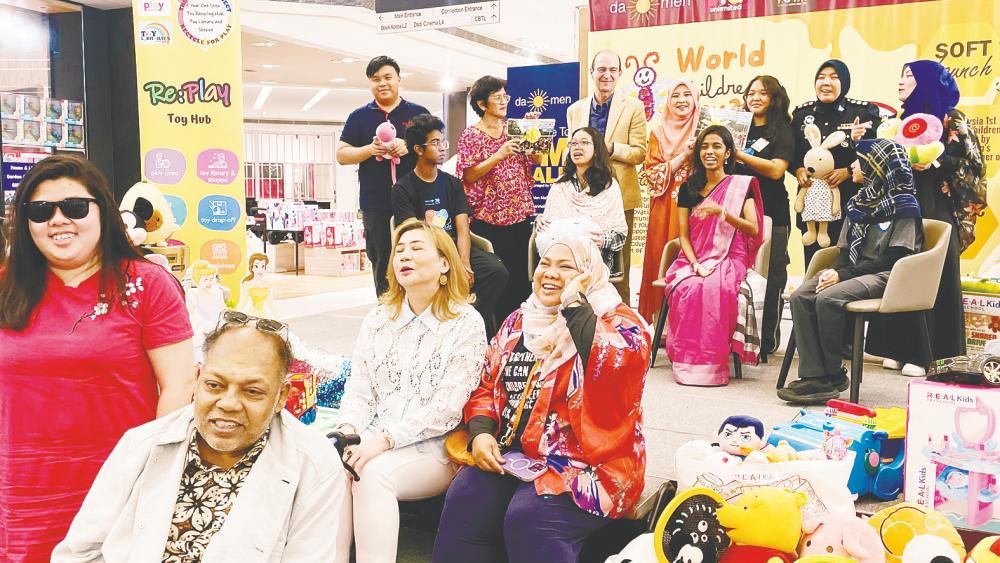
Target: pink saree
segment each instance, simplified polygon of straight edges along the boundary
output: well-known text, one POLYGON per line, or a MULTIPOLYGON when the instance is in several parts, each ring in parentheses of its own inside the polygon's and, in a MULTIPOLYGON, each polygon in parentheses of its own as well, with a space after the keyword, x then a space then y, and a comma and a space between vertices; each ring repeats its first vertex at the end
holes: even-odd
POLYGON ((707 197, 717 203, 730 215, 741 216, 749 189, 756 204, 758 236, 752 237, 740 232, 717 216, 701 218, 689 217, 690 242, 701 264, 712 271, 708 277, 701 277, 695 274, 686 255, 682 251, 666 273, 666 297, 669 301, 667 351, 672 363, 673 376, 678 383, 686 385, 713 386, 726 385, 729 380, 729 354, 735 352, 744 363, 757 364, 756 355, 732 338, 737 325, 739 289, 755 259, 763 238, 763 208, 757 180, 749 176, 731 175, 722 180, 707 197))

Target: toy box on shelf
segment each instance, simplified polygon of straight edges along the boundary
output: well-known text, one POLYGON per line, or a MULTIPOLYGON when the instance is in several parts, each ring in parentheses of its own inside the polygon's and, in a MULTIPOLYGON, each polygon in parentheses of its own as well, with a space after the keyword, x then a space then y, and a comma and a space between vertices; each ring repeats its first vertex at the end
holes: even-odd
POLYGON ((994 505, 1000 497, 1000 451, 996 425, 996 414, 1000 409, 1000 389, 926 381, 910 382, 908 404, 911 415, 907 431, 906 500, 943 513, 958 527, 1000 533, 1000 515, 994 513, 994 505))
POLYGON ((967 353, 971 354, 982 352, 985 345, 989 342, 996 340, 1000 337, 1000 283, 991 279, 963 278, 962 282, 963 296, 963 307, 965 316, 967 353))
POLYGON ((319 216, 322 220, 317 223, 307 224, 307 236, 312 237, 311 245, 307 245, 305 261, 306 275, 335 276, 343 276, 367 273, 370 269, 366 255, 363 223, 357 219, 353 212, 338 210, 321 211, 319 216), (322 231, 321 235, 316 233, 322 231))
POLYGON ((839 431, 851 451, 855 452, 848 487, 851 493, 858 496, 872 494, 884 500, 894 500, 902 490, 907 411, 899 407, 873 409, 838 400, 831 400, 825 413, 803 410, 791 421, 775 427, 768 440, 770 444, 777 445, 779 441, 786 441, 797 450, 806 450, 820 448, 828 433, 839 431))

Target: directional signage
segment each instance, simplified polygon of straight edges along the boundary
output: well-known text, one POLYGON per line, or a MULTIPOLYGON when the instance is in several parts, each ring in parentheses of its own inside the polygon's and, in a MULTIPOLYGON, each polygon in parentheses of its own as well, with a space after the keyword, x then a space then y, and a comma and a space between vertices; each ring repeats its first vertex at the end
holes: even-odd
POLYGON ((500 23, 500 0, 483 1, 461 0, 376 0, 375 4, 379 33, 394 33, 454 27, 464 27, 476 25, 500 23))

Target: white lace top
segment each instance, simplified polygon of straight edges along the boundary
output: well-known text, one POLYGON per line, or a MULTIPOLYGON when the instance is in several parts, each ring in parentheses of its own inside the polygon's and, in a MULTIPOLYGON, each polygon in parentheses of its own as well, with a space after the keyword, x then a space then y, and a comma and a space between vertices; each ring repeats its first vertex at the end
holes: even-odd
POLYGON ((395 449, 443 435, 460 425, 464 406, 482 376, 487 348, 484 320, 471 305, 460 305, 458 317, 442 322, 435 318, 430 307, 417 317, 404 302, 399 318, 391 320, 389 307, 380 305, 370 312, 363 321, 354 353, 350 377, 347 382, 339 413, 339 423, 352 424, 360 433, 368 430, 390 435, 395 449))

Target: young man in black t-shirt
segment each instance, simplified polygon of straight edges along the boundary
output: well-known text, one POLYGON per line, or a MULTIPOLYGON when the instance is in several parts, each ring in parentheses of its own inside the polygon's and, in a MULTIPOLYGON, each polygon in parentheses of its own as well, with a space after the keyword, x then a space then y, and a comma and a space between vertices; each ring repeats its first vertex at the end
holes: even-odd
POLYGON ((414 170, 400 178, 391 191, 391 200, 395 224, 400 225, 409 220, 421 220, 444 229, 455 241, 463 262, 462 266, 469 277, 472 290, 477 296, 475 306, 483 315, 490 339, 496 332, 497 324, 504 319, 493 319, 492 311, 508 279, 507 269, 499 258, 471 244, 470 218, 473 214, 461 183, 457 178, 438 169, 445 159, 448 144, 443 135, 444 123, 428 113, 413 118, 405 133, 405 139, 409 152, 417 156, 414 170))

